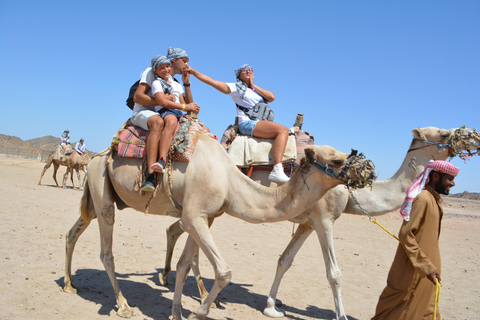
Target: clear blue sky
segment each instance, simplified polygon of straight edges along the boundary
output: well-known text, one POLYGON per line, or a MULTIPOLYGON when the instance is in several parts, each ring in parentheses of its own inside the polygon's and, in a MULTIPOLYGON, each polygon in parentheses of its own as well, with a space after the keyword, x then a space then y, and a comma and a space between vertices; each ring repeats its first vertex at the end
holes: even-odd
MULTIPOLYGON (((255 68, 257 84, 273 91, 277 97, 273 105, 276 122, 292 127, 297 113, 305 114, 304 129, 314 135, 316 144, 327 144, 347 153, 352 148, 360 150, 375 162, 380 180, 391 177, 401 164, 412 138, 411 130, 417 127, 434 126, 447 129, 463 126, 480 129, 480 1, 207 1, 0 1, 0 107, 3 121, 0 133, 19 137, 24 140, 51 135, 59 137, 67 127, 74 142, 83 137, 89 150, 99 152, 110 145, 111 137, 131 114, 125 103, 131 84, 137 80, 154 55, 166 53, 168 47, 181 47, 190 54, 190 66, 219 80, 234 82, 234 69, 245 62, 255 68)), ((200 119, 218 136, 234 121, 235 109, 231 98, 192 78, 193 99, 201 105, 200 119)), ((480 192, 480 158, 476 157, 466 164, 458 158, 452 161, 461 169, 454 192, 480 192)))

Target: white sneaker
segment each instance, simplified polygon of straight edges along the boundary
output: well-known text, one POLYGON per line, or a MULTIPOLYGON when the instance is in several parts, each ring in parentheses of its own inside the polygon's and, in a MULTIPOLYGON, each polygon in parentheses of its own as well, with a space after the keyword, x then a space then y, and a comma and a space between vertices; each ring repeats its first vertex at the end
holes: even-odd
POLYGON ((289 181, 291 179, 284 173, 283 166, 280 164, 278 164, 274 166, 273 169, 267 178, 271 181, 284 183, 289 181))

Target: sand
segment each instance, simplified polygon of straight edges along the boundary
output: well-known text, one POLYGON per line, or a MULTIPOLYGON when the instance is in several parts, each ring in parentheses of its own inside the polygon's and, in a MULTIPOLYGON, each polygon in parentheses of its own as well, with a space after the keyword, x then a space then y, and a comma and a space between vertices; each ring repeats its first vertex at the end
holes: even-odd
MULTIPOLYGON (((78 241, 73 259, 73 279, 79 294, 63 293, 65 235, 79 217, 79 202, 83 192, 71 188, 63 189, 54 187, 52 167, 46 172, 41 186, 37 185, 44 163, 33 160, 10 158, 0 154, 0 216, 0 319, 119 319, 113 290, 99 257, 100 251, 98 225, 95 219, 78 241)), ((219 294, 220 308, 212 309, 207 319, 227 319, 232 320, 269 319, 262 314, 275 272, 277 260, 290 239, 293 224, 288 222, 254 225, 223 215, 211 228, 217 243, 233 272, 232 282, 219 294)), ((114 251, 117 276, 123 293, 136 313, 135 319, 169 319, 175 280, 175 270, 171 273, 168 287, 159 286, 158 275, 165 260, 165 229, 176 219, 149 215, 128 209, 117 212, 114 233, 114 251)), ((368 319, 373 315, 378 297, 385 285, 386 277, 396 249, 397 241, 365 217, 344 214, 336 221, 334 230, 336 255, 343 277, 342 292, 345 311, 350 319, 368 319)), ((440 304, 443 319, 480 319, 480 254, 480 201, 446 198, 443 226, 440 242, 443 264, 440 304)), ((281 284, 278 297, 287 313, 287 319, 335 319, 333 296, 326 278, 322 254, 316 237, 312 235, 303 246, 281 284)), ((183 304, 185 317, 197 309, 199 301, 194 277, 189 275, 184 289, 183 304)), ((402 221, 397 211, 378 217, 379 222, 396 235, 402 221)), ((200 264, 208 288, 213 284, 213 270, 202 254, 200 264)), ((182 235, 174 254, 174 263, 178 260, 186 236, 182 235)), ((59 180, 64 171, 63 167, 59 172, 59 180)))

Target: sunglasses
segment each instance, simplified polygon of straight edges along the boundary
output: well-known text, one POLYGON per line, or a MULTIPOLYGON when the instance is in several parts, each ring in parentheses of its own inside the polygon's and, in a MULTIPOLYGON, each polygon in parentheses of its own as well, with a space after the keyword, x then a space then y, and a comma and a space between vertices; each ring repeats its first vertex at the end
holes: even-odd
POLYGON ((246 68, 241 71, 243 72, 253 72, 253 68, 246 68))

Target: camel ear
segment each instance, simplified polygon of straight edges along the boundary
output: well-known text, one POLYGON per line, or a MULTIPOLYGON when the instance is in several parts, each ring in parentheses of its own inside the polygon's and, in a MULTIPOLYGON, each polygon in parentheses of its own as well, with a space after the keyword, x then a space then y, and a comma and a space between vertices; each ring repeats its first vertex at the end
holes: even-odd
POLYGON ((314 148, 306 147, 304 150, 305 156, 309 161, 310 162, 314 160, 316 160, 315 157, 315 153, 313 149, 314 148))
POLYGON ((425 140, 423 141, 427 140, 425 135, 423 134, 422 129, 418 128, 416 128, 412 130, 413 137, 420 140, 425 140))

